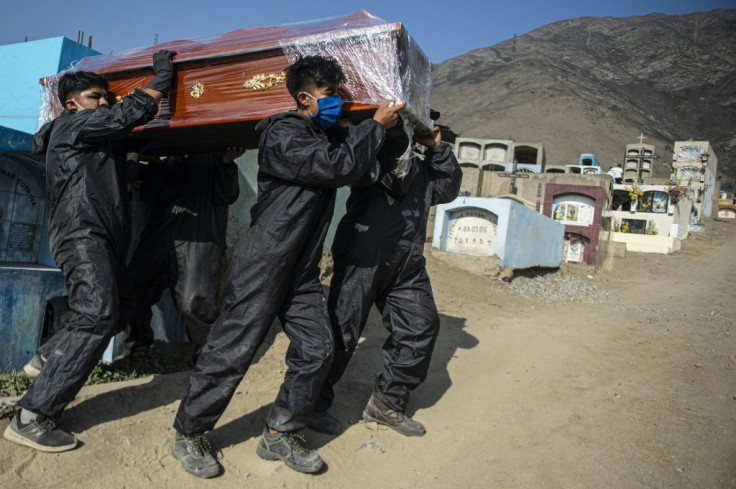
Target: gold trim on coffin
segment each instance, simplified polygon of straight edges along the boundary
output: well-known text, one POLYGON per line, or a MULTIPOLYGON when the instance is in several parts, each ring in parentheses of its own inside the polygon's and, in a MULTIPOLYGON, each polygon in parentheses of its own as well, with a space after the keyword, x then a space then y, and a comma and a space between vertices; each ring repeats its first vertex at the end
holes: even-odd
POLYGON ((205 91, 205 87, 202 83, 198 82, 191 87, 190 95, 194 98, 199 98, 203 95, 205 91))
POLYGON ((282 84, 285 80, 285 72, 279 72, 281 73, 259 74, 255 75, 244 83, 244 88, 256 91, 264 90, 282 84))

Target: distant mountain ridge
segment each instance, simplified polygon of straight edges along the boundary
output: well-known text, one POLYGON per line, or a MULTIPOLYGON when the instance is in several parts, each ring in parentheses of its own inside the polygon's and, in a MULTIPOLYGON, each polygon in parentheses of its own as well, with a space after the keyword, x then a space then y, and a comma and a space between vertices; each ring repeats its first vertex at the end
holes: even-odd
POLYGON ((622 161, 626 144, 637 142, 641 132, 656 149, 655 176, 668 176, 672 156, 671 147, 675 140, 710 140, 719 159, 719 171, 726 180, 736 181, 736 10, 721 9, 679 16, 656 14, 625 18, 581 18, 557 22, 487 48, 475 50, 437 65, 432 92, 432 106, 442 112, 441 121, 463 137, 510 139, 520 142, 544 143, 547 164, 567 164, 576 162, 580 153, 594 152, 605 168, 622 161))

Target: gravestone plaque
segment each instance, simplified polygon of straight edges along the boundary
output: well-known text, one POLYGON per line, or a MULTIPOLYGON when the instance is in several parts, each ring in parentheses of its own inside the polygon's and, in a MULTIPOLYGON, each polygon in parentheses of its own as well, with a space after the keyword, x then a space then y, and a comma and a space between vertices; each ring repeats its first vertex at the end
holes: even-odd
POLYGON ((44 218, 45 208, 43 177, 38 171, 32 168, 23 166, 21 162, 8 158, 0 162, 0 206, 2 210, 0 218, 0 261, 6 262, 35 262, 39 251, 41 226, 44 218))
POLYGON ((20 223, 11 223, 9 232, 8 243, 8 249, 20 251, 29 251, 33 249, 35 233, 35 226, 30 224, 20 223))
POLYGON ((582 239, 576 237, 572 237, 564 241, 563 248, 563 259, 567 262, 582 262, 584 257, 585 249, 585 245, 582 239))
POLYGON ((685 146, 680 146, 677 152, 677 160, 682 161, 696 161, 700 159, 703 153, 703 148, 697 145, 689 145, 685 146))
POLYGON ((466 208, 457 210, 451 213, 447 234, 447 251, 485 256, 489 256, 493 254, 498 219, 496 215, 484 209, 476 208, 466 208))
POLYGON ((688 182, 700 182, 701 172, 700 168, 693 166, 685 166, 680 168, 676 170, 677 177, 682 183, 684 185, 688 184, 688 182))

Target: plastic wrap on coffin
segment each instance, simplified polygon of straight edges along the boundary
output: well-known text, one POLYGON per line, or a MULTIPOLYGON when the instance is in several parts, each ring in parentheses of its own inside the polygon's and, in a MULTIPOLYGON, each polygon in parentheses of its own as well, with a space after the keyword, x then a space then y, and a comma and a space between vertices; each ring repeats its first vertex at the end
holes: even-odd
MULTIPOLYGON (((97 72, 108 79, 112 98, 124 96, 137 88, 144 87, 153 76, 150 57, 157 49, 177 50, 175 61, 176 74, 169 95, 163 100, 158 114, 154 120, 134 131, 133 138, 151 144, 146 151, 153 154, 192 153, 219 150, 227 146, 257 147, 259 135, 255 131, 255 124, 269 115, 295 109, 295 103, 285 85, 283 72, 288 65, 300 56, 311 54, 331 56, 341 63, 348 79, 344 88, 345 114, 356 122, 371 116, 376 107, 388 99, 408 100, 403 114, 418 136, 430 134, 429 99, 432 66, 425 55, 400 23, 389 23, 362 11, 345 17, 281 26, 243 29, 222 35, 186 41, 174 41, 144 48, 82 59, 73 69, 97 72)), ((40 123, 50 120, 61 112, 62 108, 56 97, 57 76, 41 79, 45 94, 40 123)))

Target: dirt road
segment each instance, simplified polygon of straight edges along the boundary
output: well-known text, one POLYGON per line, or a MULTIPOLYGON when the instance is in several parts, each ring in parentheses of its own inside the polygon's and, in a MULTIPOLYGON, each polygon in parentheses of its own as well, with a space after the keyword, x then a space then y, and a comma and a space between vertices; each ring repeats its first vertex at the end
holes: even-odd
POLYGON ((56 455, 44 454, 0 440, 0 487, 29 489, 50 487, 69 488, 343 488, 624 488, 735 488, 736 479, 736 304, 733 299, 733 278, 736 274, 736 222, 709 222, 704 233, 683 242, 683 249, 670 256, 630 254, 608 271, 571 267, 564 273, 578 288, 612 292, 604 303, 578 302, 573 293, 567 299, 527 298, 514 293, 509 286, 452 266, 451 260, 429 256, 429 267, 443 324, 427 382, 414 393, 409 410, 429 428, 424 438, 410 438, 358 421, 371 390, 373 373, 380 369, 380 347, 386 335, 374 313, 355 359, 339 388, 334 412, 349 428, 340 437, 306 433, 309 443, 318 449, 329 467, 316 477, 299 474, 278 463, 260 460, 254 452, 264 419, 283 376, 286 340, 281 332, 269 338, 268 349, 250 370, 211 438, 220 451, 226 474, 204 482, 187 475, 168 453, 174 414, 186 384, 186 374, 160 376, 135 385, 86 388, 58 424, 75 432, 85 445, 73 451, 56 455))

